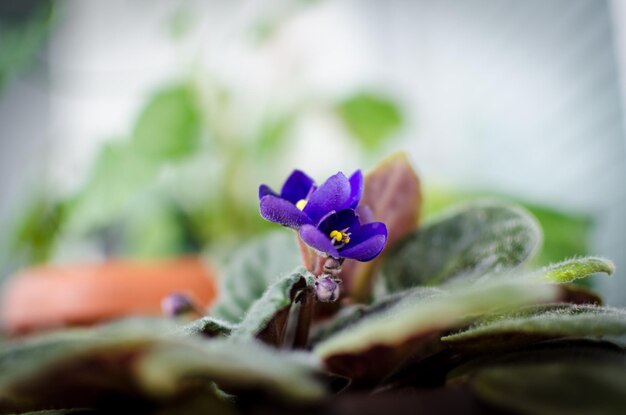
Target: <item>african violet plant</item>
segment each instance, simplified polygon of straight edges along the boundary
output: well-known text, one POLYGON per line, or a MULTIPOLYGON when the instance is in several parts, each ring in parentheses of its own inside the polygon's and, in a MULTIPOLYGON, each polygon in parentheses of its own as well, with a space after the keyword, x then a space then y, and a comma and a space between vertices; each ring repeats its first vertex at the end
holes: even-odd
POLYGON ((542 235, 536 220, 523 209, 500 201, 483 200, 461 205, 418 227, 421 189, 417 178, 403 154, 389 158, 364 178, 359 170, 348 178, 339 172, 318 187, 303 172, 293 172, 278 194, 266 186, 260 186, 260 215, 296 231, 273 233, 233 251, 223 271, 220 297, 207 315, 188 322, 196 309, 186 296, 174 295, 163 302, 167 312, 177 318, 125 320, 87 329, 74 329, 2 344, 0 351, 0 409, 5 413, 40 410, 58 414, 85 411, 125 413, 401 413, 451 413, 588 414, 621 413, 626 404, 626 361, 623 338, 626 333, 626 311, 602 306, 598 294, 572 283, 595 273, 612 274, 614 264, 602 258, 576 258, 533 271, 524 266, 538 251, 542 235))

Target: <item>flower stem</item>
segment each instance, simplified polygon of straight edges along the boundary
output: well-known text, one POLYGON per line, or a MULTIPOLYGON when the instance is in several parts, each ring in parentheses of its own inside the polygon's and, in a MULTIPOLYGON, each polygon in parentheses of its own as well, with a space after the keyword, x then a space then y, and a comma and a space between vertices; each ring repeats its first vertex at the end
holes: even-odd
POLYGON ((289 313, 286 324, 285 333, 283 337, 282 347, 287 349, 306 348, 308 341, 310 326, 313 318, 315 301, 314 300, 314 292, 309 286, 296 294, 289 313))

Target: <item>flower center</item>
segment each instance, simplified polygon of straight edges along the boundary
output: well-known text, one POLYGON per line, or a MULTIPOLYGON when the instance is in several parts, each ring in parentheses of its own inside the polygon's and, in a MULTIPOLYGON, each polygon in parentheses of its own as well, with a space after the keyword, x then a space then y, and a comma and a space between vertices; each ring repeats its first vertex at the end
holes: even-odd
POLYGON ((306 206, 308 202, 306 199, 300 199, 295 205, 298 209, 302 211, 306 206))
POLYGON ((346 233, 347 229, 341 230, 343 231, 335 230, 331 231, 329 235, 333 244, 334 245, 339 244, 343 245, 349 243, 350 239, 350 233, 346 233))

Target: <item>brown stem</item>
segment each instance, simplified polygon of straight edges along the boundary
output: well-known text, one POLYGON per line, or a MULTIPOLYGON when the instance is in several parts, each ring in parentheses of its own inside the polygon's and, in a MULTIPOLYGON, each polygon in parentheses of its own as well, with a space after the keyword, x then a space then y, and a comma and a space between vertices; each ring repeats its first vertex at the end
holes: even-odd
POLYGON ((302 238, 298 237, 299 246, 301 255, 305 268, 310 272, 314 273, 315 264, 316 256, 313 250, 308 247, 301 239, 302 238))
POLYGON ((302 300, 301 309, 298 318, 298 322, 294 340, 293 343, 293 348, 306 348, 308 343, 309 334, 310 328, 314 313, 315 303, 314 292, 311 288, 307 288, 302 294, 302 300))
POLYGON ((302 348, 306 348, 308 341, 309 332, 314 310, 314 292, 309 286, 296 294, 289 313, 283 338, 282 347, 287 349, 302 348))

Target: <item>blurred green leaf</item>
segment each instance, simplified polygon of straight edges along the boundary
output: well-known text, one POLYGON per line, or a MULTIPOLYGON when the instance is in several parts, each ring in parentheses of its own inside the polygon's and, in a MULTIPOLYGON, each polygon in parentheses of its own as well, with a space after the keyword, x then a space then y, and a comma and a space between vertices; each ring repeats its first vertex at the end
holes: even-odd
POLYGON ((192 91, 183 85, 162 90, 149 102, 137 121, 133 140, 128 142, 112 142, 103 146, 82 189, 71 199, 64 202, 61 210, 55 206, 54 221, 45 212, 50 207, 34 205, 32 212, 24 216, 23 223, 16 233, 21 249, 33 257, 29 262, 46 260, 50 251, 55 248, 57 229, 62 227, 64 239, 82 243, 86 237, 99 241, 106 254, 128 255, 144 258, 161 257, 200 249, 200 242, 192 227, 193 220, 175 204, 166 189, 159 188, 157 179, 164 168, 180 168, 182 157, 192 155, 198 148, 200 122, 192 91))
POLYGON ((341 118, 350 132, 367 148, 371 150, 376 148, 386 139, 390 137, 399 130, 403 122, 402 115, 398 107, 393 101, 371 92, 360 92, 350 97, 338 105, 337 110, 341 118))
POLYGON ((70 204, 71 213, 69 225, 70 229, 75 232, 84 232, 104 226, 125 216, 126 212, 130 211, 135 201, 140 200, 149 184, 158 170, 158 164, 146 159, 133 152, 131 146, 125 143, 112 143, 103 147, 94 165, 89 179, 83 189, 70 204))
POLYGON ((262 126, 259 132, 259 135, 256 141, 260 153, 273 154, 277 152, 288 136, 289 132, 293 126, 295 117, 292 115, 286 115, 286 116, 268 119, 262 126))
POLYGON ((133 135, 134 150, 147 157, 162 160, 175 159, 192 154, 198 147, 199 143, 200 121, 199 111, 196 105, 193 90, 186 86, 176 86, 171 88, 162 90, 152 97, 137 121, 133 135))
POLYGON ((538 341, 566 337, 573 338, 580 337, 587 338, 592 337, 596 338, 621 336, 626 334, 626 311, 620 309, 566 304, 557 304, 522 310, 517 312, 500 314, 486 319, 463 331, 443 337, 442 341, 452 348, 469 351, 480 352, 524 346, 538 341))
POLYGON ((289 231, 276 231, 254 240, 233 251, 226 260, 227 264, 221 273, 219 296, 210 313, 214 317, 220 318, 232 323, 239 323, 244 317, 253 303, 261 297, 270 285, 287 275, 301 263, 300 254, 296 237, 289 231))
POLYGON ((552 415, 569 414, 576 415, 599 414, 621 414, 626 406, 626 362, 622 351, 615 351, 578 347, 571 349, 553 349, 547 354, 536 351, 502 359, 501 363, 495 363, 478 371, 470 377, 470 384, 479 399, 492 405, 497 409, 518 414, 539 415, 552 415))
POLYGON ((420 359, 432 354, 440 348, 438 339, 441 333, 469 323, 482 315, 499 310, 512 310, 524 306, 557 300, 558 290, 549 284, 503 283, 499 282, 468 286, 456 286, 455 290, 443 295, 426 298, 416 297, 413 302, 400 302, 384 311, 361 319, 355 324, 329 337, 314 347, 313 353, 324 361, 327 368, 334 373, 350 377, 355 383, 376 384, 409 357, 413 360, 420 359))
POLYGON ((44 45, 46 40, 50 33, 54 15, 54 2, 45 0, 44 1, 18 2, 3 2, 0 6, 0 92, 8 81, 33 60, 44 45))
MULTIPOLYGON (((93 167, 89 178, 82 190, 72 202, 69 229, 75 234, 94 232, 118 224, 128 229, 121 237, 127 254, 143 257, 159 256, 181 252, 188 236, 179 216, 166 196, 156 188, 157 175, 166 167, 167 162, 179 161, 183 157, 191 155, 198 149, 200 120, 191 89, 185 86, 177 86, 158 92, 145 107, 136 124, 132 141, 110 143, 103 147, 93 167), (129 227, 125 226, 124 221, 130 222, 129 227)), ((175 168, 176 163, 169 168, 175 168)))
POLYGON ((188 5, 183 3, 174 10, 166 23, 166 30, 173 40, 183 40, 186 36, 190 34, 200 16, 196 14, 194 15, 193 11, 189 9, 188 5))
POLYGON ((486 274, 515 268, 529 260, 538 249, 541 241, 541 231, 535 219, 525 210, 514 205, 491 201, 480 201, 465 204, 449 210, 421 227, 413 233, 390 248, 383 261, 382 283, 390 293, 419 285, 429 285, 440 284, 454 277, 478 277, 486 274))
POLYGON ((200 247, 198 242, 190 239, 191 234, 185 225, 185 219, 181 217, 183 214, 165 201, 158 198, 150 198, 147 203, 138 204, 123 221, 125 242, 121 248, 123 254, 138 258, 159 258, 189 252, 198 252, 200 247))
POLYGON ((9 248, 14 255, 18 257, 20 261, 28 264, 44 262, 48 260, 57 238, 59 232, 65 220, 67 214, 67 210, 65 205, 59 202, 55 202, 43 195, 40 195, 27 205, 23 214, 18 221, 12 236, 9 248))

